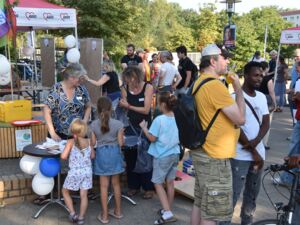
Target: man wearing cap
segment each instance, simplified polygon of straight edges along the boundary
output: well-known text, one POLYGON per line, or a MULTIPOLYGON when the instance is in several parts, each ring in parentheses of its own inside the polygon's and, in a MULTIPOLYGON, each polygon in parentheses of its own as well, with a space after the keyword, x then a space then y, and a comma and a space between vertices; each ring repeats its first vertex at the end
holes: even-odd
POLYGON ((236 151, 236 146, 239 136, 239 127, 245 123, 245 104, 239 79, 237 75, 231 75, 230 77, 236 96, 235 101, 230 95, 224 84, 218 80, 219 76, 227 73, 227 67, 229 63, 229 57, 233 57, 226 49, 215 44, 210 44, 203 49, 201 61, 200 65, 201 75, 195 83, 194 90, 199 83, 208 78, 216 78, 204 84, 196 94, 195 97, 198 111, 198 115, 201 119, 201 123, 204 131, 218 109, 221 110, 209 131, 204 144, 199 149, 192 151, 192 158, 195 170, 195 188, 194 192, 195 198, 191 220, 191 225, 214 225, 219 221, 230 220, 233 212, 232 197, 232 176, 229 158, 235 157, 236 151))
POLYGON ((124 55, 121 60, 121 64, 123 71, 126 67, 131 66, 139 66, 142 70, 143 68, 142 58, 135 54, 135 46, 132 44, 128 44, 127 47, 127 55, 124 55))

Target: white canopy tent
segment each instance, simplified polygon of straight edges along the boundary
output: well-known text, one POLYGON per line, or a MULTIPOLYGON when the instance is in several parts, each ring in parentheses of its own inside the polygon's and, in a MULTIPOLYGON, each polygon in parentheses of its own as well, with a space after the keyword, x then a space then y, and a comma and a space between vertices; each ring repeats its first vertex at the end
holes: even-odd
MULTIPOLYGON (((68 28, 74 28, 76 31, 77 29, 76 10, 57 5, 50 3, 45 0, 20 0, 17 6, 13 8, 16 17, 16 21, 17 31, 26 30, 35 30, 39 29, 40 30, 68 28)), ((12 4, 13 0, 10 0, 12 4)))
MULTIPOLYGON (((293 27, 295 28, 290 28, 283 30, 282 29, 281 35, 280 42, 279 44, 277 57, 276 61, 276 65, 279 63, 279 59, 281 47, 282 44, 293 45, 300 45, 300 27, 293 27)), ((277 66, 276 67, 275 69, 274 84, 274 90, 275 88, 277 77, 277 66)))
MULTIPOLYGON (((16 20, 16 31, 31 31, 31 47, 35 48, 35 44, 34 39, 35 30, 39 30, 60 29, 70 28, 74 29, 74 34, 76 39, 78 41, 76 10, 74 9, 68 8, 50 3, 45 0, 19 0, 17 6, 13 8, 14 13, 16 20)), ((35 64, 35 74, 37 74, 36 63, 36 57, 34 52, 33 56, 35 64)), ((12 5, 14 0, 9 0, 12 5)), ((79 43, 76 40, 76 44, 79 43)), ((35 78, 37 82, 37 77, 35 77, 35 78)))

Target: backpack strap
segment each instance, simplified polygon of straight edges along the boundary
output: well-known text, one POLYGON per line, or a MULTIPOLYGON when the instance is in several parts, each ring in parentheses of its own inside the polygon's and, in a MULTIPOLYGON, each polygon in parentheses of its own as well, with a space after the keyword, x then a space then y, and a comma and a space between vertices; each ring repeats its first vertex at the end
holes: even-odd
POLYGON ((257 121, 259 125, 261 125, 259 119, 259 118, 253 107, 249 101, 245 98, 244 97, 245 102, 251 110, 257 121))
MULTIPOLYGON (((207 136, 209 131, 211 127, 215 121, 219 113, 220 113, 221 109, 218 109, 214 115, 212 119, 208 125, 205 131, 205 137, 207 136)), ((200 83, 192 94, 194 97, 196 93, 197 93, 201 86, 210 81, 215 80, 217 79, 215 78, 207 78, 200 82, 200 83)), ((195 106, 197 114, 198 114, 197 105, 196 103, 195 106)), ((199 116, 199 120, 201 124, 201 120, 199 116)))
MULTIPOLYGON (((202 81, 200 83, 195 90, 195 91, 192 92, 191 95, 195 96, 198 91, 202 85, 203 85, 208 82, 212 80, 216 80, 216 78, 207 78, 202 81)), ((195 83, 194 82, 191 88, 192 90, 193 88, 193 87, 195 83)))

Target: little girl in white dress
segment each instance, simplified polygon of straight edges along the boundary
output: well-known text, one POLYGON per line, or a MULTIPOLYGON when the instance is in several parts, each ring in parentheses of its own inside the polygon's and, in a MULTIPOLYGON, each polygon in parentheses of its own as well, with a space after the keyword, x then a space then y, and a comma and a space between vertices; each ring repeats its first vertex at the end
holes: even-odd
POLYGON ((91 160, 95 155, 93 147, 94 145, 87 136, 88 131, 88 127, 86 123, 80 119, 75 119, 71 124, 70 129, 73 139, 69 139, 62 154, 60 158, 65 160, 69 157, 69 170, 63 186, 62 192, 64 199, 65 203, 70 211, 69 220, 78 224, 84 224, 84 216, 87 209, 88 203, 88 189, 92 189, 92 165, 91 160), (76 214, 74 208, 72 199, 70 195, 69 190, 74 191, 80 190, 80 197, 81 201, 80 206, 80 211, 79 215, 76 214))

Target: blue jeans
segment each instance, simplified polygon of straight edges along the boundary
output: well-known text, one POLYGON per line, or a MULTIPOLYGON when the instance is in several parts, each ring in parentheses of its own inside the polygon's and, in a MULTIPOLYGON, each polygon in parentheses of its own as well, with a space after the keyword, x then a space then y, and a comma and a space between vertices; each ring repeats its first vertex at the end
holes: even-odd
MULTIPOLYGON (((291 156, 291 155, 300 154, 300 121, 297 121, 297 122, 294 127, 292 133, 290 145, 289 144, 290 151, 288 155, 291 156)), ((283 172, 280 177, 282 182, 285 184, 290 185, 292 185, 293 176, 287 172, 283 172)))
MULTIPOLYGON (((298 201, 296 201, 296 204, 292 220, 292 224, 290 225, 295 225, 299 224, 300 218, 300 194, 298 191, 298 197, 295 199, 298 199, 298 201)), ((298 188, 299 190, 299 185, 298 188)))
POLYGON ((275 87, 275 92, 277 104, 278 107, 282 108, 284 106, 285 102, 285 97, 286 89, 285 82, 276 82, 275 87))
MULTIPOLYGON (((253 169, 253 161, 245 161, 232 159, 230 160, 231 164, 233 181, 233 206, 234 208, 240 196, 242 190, 245 185, 245 188, 243 194, 243 199, 240 216, 241 218, 241 225, 248 225, 252 224, 253 220, 253 216, 256 208, 256 199, 258 196, 260 190, 262 170, 257 171, 253 169)), ((220 225, 227 225, 231 224, 230 221, 225 221, 218 224, 220 225)))

